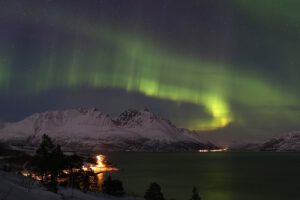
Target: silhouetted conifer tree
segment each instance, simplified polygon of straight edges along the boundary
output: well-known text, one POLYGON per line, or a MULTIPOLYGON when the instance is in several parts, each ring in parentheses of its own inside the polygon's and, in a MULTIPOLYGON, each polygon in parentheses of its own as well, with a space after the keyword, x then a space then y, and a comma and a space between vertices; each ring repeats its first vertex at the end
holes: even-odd
POLYGON ((65 164, 64 161, 65 161, 63 152, 62 151, 60 145, 57 145, 50 154, 49 163, 50 161, 49 168, 49 169, 51 177, 51 184, 56 185, 57 185, 57 178, 59 174, 60 174, 63 169, 65 164))
POLYGON ((33 163, 38 169, 42 177, 42 181, 44 181, 44 177, 45 179, 48 171, 49 173, 49 167, 51 163, 51 159, 50 159, 52 151, 54 150, 55 146, 50 137, 44 134, 42 137, 42 140, 40 144, 38 150, 37 148, 36 153, 34 157, 33 163))
POLYGON ((60 145, 55 145, 49 136, 43 134, 42 139, 42 140, 37 150, 33 160, 33 164, 37 167, 42 177, 42 181, 47 180, 48 175, 50 174, 50 184, 51 188, 55 193, 57 190, 57 179, 62 170, 64 169, 65 165, 65 157, 62 150, 61 149, 60 145))
POLYGON ((124 195, 124 190, 123 185, 121 181, 116 179, 113 180, 110 175, 104 180, 104 181, 102 185, 102 192, 108 194, 116 196, 120 196, 124 195))
POLYGON ((72 170, 73 169, 80 169, 82 167, 83 163, 83 159, 75 153, 74 154, 69 156, 65 156, 65 168, 68 168, 71 172, 72 170))
POLYGON ((201 200, 201 198, 196 188, 197 187, 194 187, 192 193, 192 198, 191 196, 190 200, 201 200))
POLYGON ((76 182, 78 178, 75 176, 79 174, 78 173, 74 173, 74 169, 81 169, 81 168, 83 164, 83 159, 75 153, 74 154, 69 156, 65 156, 65 168, 68 169, 69 173, 69 185, 73 188, 77 184, 76 182))
POLYGON ((150 184, 150 185, 145 194, 144 197, 147 200, 164 200, 164 196, 161 190, 161 188, 158 184, 154 182, 155 183, 150 184))

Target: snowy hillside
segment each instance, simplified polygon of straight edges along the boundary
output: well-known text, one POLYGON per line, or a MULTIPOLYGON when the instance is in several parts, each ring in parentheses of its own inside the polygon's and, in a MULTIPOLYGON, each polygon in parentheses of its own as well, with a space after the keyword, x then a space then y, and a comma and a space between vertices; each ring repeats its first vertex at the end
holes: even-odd
POLYGON ((283 136, 278 138, 274 138, 260 145, 260 150, 267 151, 277 151, 281 152, 288 151, 300 151, 300 132, 293 132, 291 133, 286 134, 283 136))
POLYGON ((291 132, 277 138, 273 138, 261 143, 246 143, 237 145, 233 145, 229 148, 232 150, 237 150, 256 151, 266 151, 285 152, 296 151, 300 151, 300 132, 291 132))
POLYGON ((198 134, 187 130, 178 128, 169 121, 157 116, 146 109, 140 111, 132 109, 127 110, 122 113, 116 118, 112 118, 108 115, 101 112, 94 108, 88 109, 81 108, 72 110, 56 111, 50 111, 41 113, 37 113, 30 116, 21 121, 14 123, 6 123, 0 127, 0 139, 7 141, 25 141, 31 144, 36 144, 43 134, 47 134, 68 147, 77 149, 102 150, 115 151, 113 150, 132 151, 153 151, 196 150, 200 148, 216 148, 211 143, 203 144, 202 140, 198 134))
POLYGON ((38 183, 26 177, 22 177, 22 176, 11 173, 0 171, 0 199, 11 200, 66 200, 70 199, 83 200, 134 200, 143 199, 143 198, 124 196, 126 197, 116 197, 110 196, 100 193, 93 193, 89 192, 85 193, 75 189, 73 190, 64 188, 60 188, 57 194, 47 191, 41 187, 38 183))

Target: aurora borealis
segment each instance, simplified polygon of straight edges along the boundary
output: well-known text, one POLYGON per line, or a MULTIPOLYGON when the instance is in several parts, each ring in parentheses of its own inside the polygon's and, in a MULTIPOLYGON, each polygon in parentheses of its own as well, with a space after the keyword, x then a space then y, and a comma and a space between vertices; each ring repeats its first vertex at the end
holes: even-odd
POLYGON ((9 121, 18 120, 34 112, 82 106, 95 106, 106 112, 114 114, 130 107, 139 108, 147 107, 159 114, 173 121, 179 126, 203 132, 210 132, 234 139, 264 137, 300 128, 299 58, 300 42, 300 17, 296 8, 300 8, 300 4, 293 0, 283 1, 216 1, 142 1, 130 0, 122 1, 78 0, 74 1, 44 0, 0 0, 0 92, 0 118, 9 121))

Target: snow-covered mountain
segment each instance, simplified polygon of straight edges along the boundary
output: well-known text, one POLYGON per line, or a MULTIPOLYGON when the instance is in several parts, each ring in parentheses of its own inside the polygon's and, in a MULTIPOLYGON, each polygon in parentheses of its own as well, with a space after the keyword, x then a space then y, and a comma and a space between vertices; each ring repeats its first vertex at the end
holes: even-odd
POLYGON ((21 121, 13 123, 4 123, 0 128, 0 138, 5 141, 21 143, 25 141, 33 145, 37 143, 44 133, 55 139, 66 147, 76 149, 103 150, 114 151, 112 150, 141 151, 172 151, 195 150, 201 148, 216 148, 213 144, 209 143, 204 144, 198 133, 193 132, 186 129, 182 129, 178 128, 169 121, 158 116, 145 109, 140 111, 132 109, 127 110, 122 113, 116 118, 112 118, 108 115, 101 112, 95 108, 88 109, 84 108, 59 111, 50 111, 41 113, 37 113, 30 116, 21 121))
POLYGON ((290 132, 292 133, 288 133, 278 138, 273 138, 266 142, 260 145, 259 150, 264 151, 277 151, 281 152, 288 151, 300 151, 300 132, 290 132))
POLYGON ((300 151, 300 132, 291 132, 286 134, 280 137, 274 138, 273 138, 261 143, 252 143, 242 144, 231 146, 230 150, 238 150, 257 151, 268 151, 283 152, 300 151))

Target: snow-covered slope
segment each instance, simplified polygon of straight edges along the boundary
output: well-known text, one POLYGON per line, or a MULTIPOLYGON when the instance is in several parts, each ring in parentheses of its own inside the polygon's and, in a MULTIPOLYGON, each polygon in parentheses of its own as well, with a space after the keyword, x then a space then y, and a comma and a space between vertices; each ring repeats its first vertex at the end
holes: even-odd
POLYGON ((116 197, 110 196, 100 193, 94 193, 90 192, 84 193, 78 190, 74 189, 73 191, 69 188, 60 188, 57 194, 47 191, 43 188, 36 182, 26 177, 22 177, 22 176, 11 173, 0 171, 0 199, 11 200, 69 200, 73 199, 80 200, 142 200, 143 198, 127 196, 121 197, 116 197))
POLYGON ((212 148, 216 147, 211 144, 203 144, 199 134, 183 129, 178 128, 169 121, 153 114, 146 109, 140 111, 132 109, 127 110, 122 113, 116 118, 112 118, 108 115, 101 112, 94 108, 88 109, 81 108, 72 110, 56 111, 50 111, 41 113, 37 113, 30 116, 21 121, 14 123, 6 123, 0 127, 0 139, 8 141, 26 141, 30 143, 34 143, 38 141, 43 134, 47 134, 64 144, 64 146, 87 149, 87 148, 103 150, 119 150, 146 151, 169 150, 192 150, 205 147, 212 148))
POLYGON ((274 138, 260 145, 259 150, 266 151, 277 151, 281 152, 288 151, 300 151, 300 132, 293 132, 286 134, 278 138, 274 138))
POLYGON ((237 150, 256 151, 266 151, 285 152, 296 151, 300 151, 300 132, 291 132, 279 137, 270 139, 264 142, 258 143, 247 143, 236 145, 231 146, 230 149, 233 150, 237 150))

